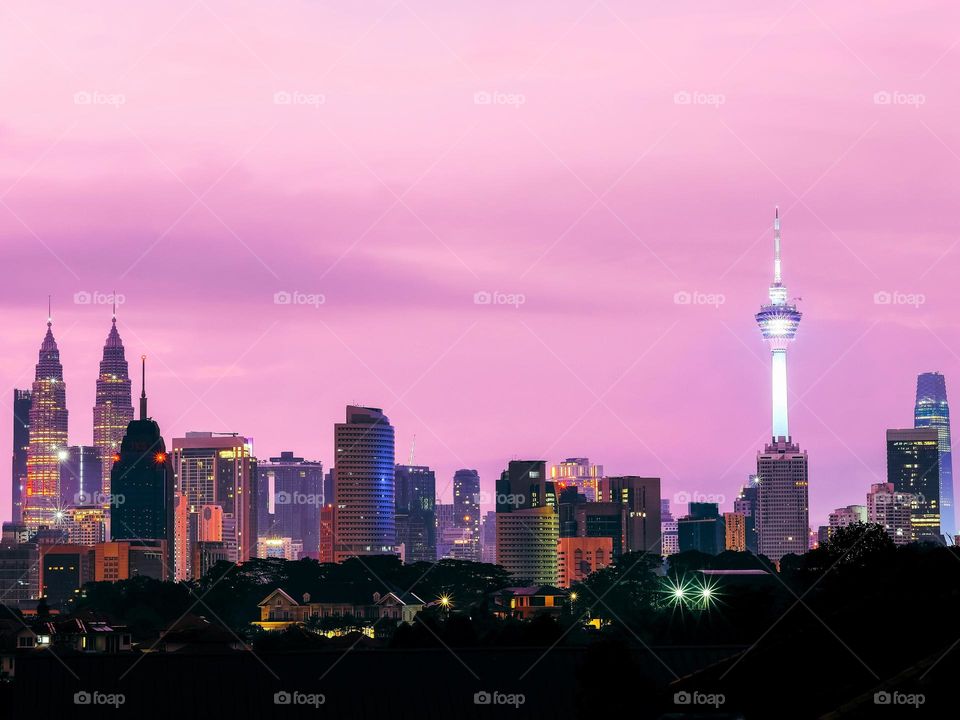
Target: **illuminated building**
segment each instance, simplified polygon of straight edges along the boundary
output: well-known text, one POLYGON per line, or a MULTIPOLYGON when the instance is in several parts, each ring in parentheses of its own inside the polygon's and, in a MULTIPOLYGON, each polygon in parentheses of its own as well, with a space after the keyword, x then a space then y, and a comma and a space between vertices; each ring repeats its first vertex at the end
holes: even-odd
POLYGON ((449 557, 450 552, 449 537, 454 536, 459 537, 459 533, 451 533, 453 526, 454 507, 452 503, 435 503, 435 510, 436 537, 437 547, 437 558, 441 559, 449 557))
POLYGON ((557 542, 559 538, 559 524, 557 512, 553 507, 544 506, 498 513, 496 523, 497 551, 497 563, 510 573, 515 582, 532 585, 556 585, 558 581, 557 568, 557 542))
POLYGON ((268 462, 259 462, 257 468, 257 523, 259 538, 288 537, 301 544, 307 557, 317 558, 319 550, 319 524, 320 508, 326 500, 324 496, 324 477, 322 463, 297 457, 290 451, 282 451, 279 457, 271 457, 268 462))
POLYGON ((4 522, 0 542, 0 595, 7 606, 14 606, 21 602, 32 600, 39 597, 39 546, 34 542, 28 542, 30 532, 22 523, 4 522))
POLYGON ((111 471, 110 541, 132 541, 144 545, 151 544, 159 549, 160 556, 165 558, 162 577, 173 574, 174 526, 174 477, 173 468, 157 423, 147 415, 147 398, 145 392, 145 358, 143 358, 143 383, 140 401, 139 419, 130 422, 111 471))
POLYGON ((48 317, 46 334, 41 346, 32 389, 29 416, 29 449, 27 455, 27 479, 23 512, 23 522, 32 530, 36 531, 41 525, 53 527, 60 498, 60 464, 66 457, 68 421, 68 412, 66 406, 66 391, 59 351, 52 332, 52 318, 48 317))
POLYGON ((772 362, 772 440, 758 456, 758 488, 755 520, 757 531, 759 552, 775 562, 787 553, 804 554, 809 546, 808 493, 808 467, 807 456, 792 439, 788 428, 787 347, 795 338, 802 315, 790 299, 782 278, 780 218, 777 210, 774 223, 774 280, 769 289, 769 301, 755 316, 763 337, 770 347, 772 362))
POLYGON ((871 485, 871 489, 867 496, 867 519, 869 523, 881 525, 896 545, 906 545, 913 541, 913 528, 912 519, 914 508, 918 503, 917 495, 897 491, 893 483, 879 483, 871 485))
POLYGON ((174 549, 173 553, 174 561, 174 582, 181 582, 191 578, 190 570, 191 564, 190 548, 196 542, 195 531, 191 537, 191 529, 189 523, 190 515, 186 495, 176 490, 174 494, 174 549))
POLYGON ((475 561, 479 561, 480 557, 480 476, 476 470, 468 469, 460 469, 455 472, 453 479, 453 526, 462 530, 462 546, 457 556, 461 559, 475 561))
POLYGON ((141 576, 162 580, 168 580, 167 568, 168 564, 164 546, 154 543, 140 543, 136 541, 117 541, 97 544, 93 549, 94 567, 94 580, 115 582, 141 576))
POLYGON ((196 542, 202 541, 199 529, 203 520, 201 516, 204 506, 218 506, 220 510, 210 512, 218 515, 224 544, 231 562, 241 563, 256 556, 257 524, 255 481, 257 464, 253 452, 252 441, 235 433, 187 432, 186 437, 172 439, 173 467, 176 473, 176 490, 186 495, 189 516, 186 522, 196 528, 196 542))
POLYGON ((432 562, 437 559, 436 494, 435 472, 427 466, 395 465, 395 520, 398 546, 403 544, 406 564, 421 561, 432 562))
POLYGON ((743 514, 735 512, 728 512, 723 514, 725 538, 724 549, 732 551, 742 552, 746 552, 746 528, 745 517, 743 514))
POLYGON ((915 409, 915 428, 931 427, 937 429, 939 445, 940 507, 940 519, 941 533, 950 537, 956 535, 956 523, 952 474, 952 455, 949 408, 947 398, 945 379, 940 373, 930 372, 918 375, 915 409))
POLYGON ((394 429, 380 409, 356 406, 346 406, 346 422, 335 424, 334 434, 335 448, 334 494, 336 501, 336 527, 335 560, 339 562, 353 556, 393 554, 396 546, 395 504, 394 429))
MULTIPOLYGON (((66 516, 63 525, 67 530, 70 542, 79 545, 92 546, 106 541, 106 511, 101 505, 92 505, 88 506, 69 507, 64 510, 66 516)), ((97 478, 99 482, 99 474, 97 478)))
POLYGON ((40 584, 41 594, 52 605, 60 605, 72 602, 76 598, 84 584, 94 579, 91 563, 91 552, 89 547, 74 544, 50 543, 40 545, 40 584))
POLYGON ((257 558, 276 558, 294 561, 301 559, 303 551, 302 542, 288 537, 274 537, 270 538, 262 537, 258 539, 257 548, 257 558))
POLYGON ((599 502, 622 502, 626 507, 626 550, 632 552, 648 552, 661 554, 660 478, 649 478, 634 476, 603 477, 599 484, 599 502))
POLYGON ((124 348, 116 326, 116 307, 114 307, 111 327, 104 345, 96 383, 96 398, 93 410, 93 444, 100 459, 101 481, 96 485, 106 496, 111 493, 111 473, 114 456, 119 452, 121 443, 129 424, 135 418, 131 398, 131 385, 124 348))
POLYGON ((559 587, 568 589, 573 583, 582 581, 592 573, 607 566, 612 562, 613 554, 612 539, 605 537, 564 537, 558 539, 557 552, 559 587))
POLYGON ((940 458, 938 429, 934 427, 887 430, 887 479, 897 492, 911 494, 917 497, 912 516, 913 540, 942 543, 940 524, 940 484, 939 480, 940 458))
POLYGON ((758 482, 756 475, 750 475, 747 484, 742 486, 738 495, 733 504, 734 511, 745 516, 746 550, 754 554, 758 553, 758 540, 756 526, 756 517, 758 482))
POLYGON ((29 431, 29 418, 31 403, 31 390, 14 389, 12 428, 13 428, 12 447, 13 447, 11 483, 12 495, 12 520, 17 523, 21 522, 27 479, 27 459, 30 444, 29 431))
POLYGON ((200 578, 207 574, 218 562, 232 562, 231 553, 225 542, 214 542, 198 541, 193 544, 191 566, 195 578, 200 578))
POLYGON ((828 519, 828 529, 827 533, 828 539, 833 535, 836 530, 854 524, 867 522, 867 507, 864 505, 851 505, 842 508, 838 508, 829 514, 828 519))
POLYGON ((661 499, 661 544, 662 554, 664 558, 679 552, 678 527, 677 521, 672 514, 669 499, 661 499))
POLYGON ((218 505, 202 505, 197 516, 198 524, 197 540, 203 542, 223 542, 224 526, 224 515, 222 507, 218 505))
POLYGON ((583 494, 590 503, 598 500, 598 483, 603 474, 603 465, 590 464, 589 458, 568 458, 556 465, 551 466, 550 475, 559 492, 568 487, 575 487, 579 493, 583 494))
POLYGON ((90 505, 101 501, 101 486, 102 478, 100 456, 97 448, 92 446, 68 446, 66 459, 61 463, 60 480, 61 507, 65 509, 77 505, 90 505))
POLYGON ((331 563, 335 562, 335 554, 334 550, 336 534, 335 504, 326 504, 321 508, 320 521, 320 536, 319 559, 320 563, 331 563))

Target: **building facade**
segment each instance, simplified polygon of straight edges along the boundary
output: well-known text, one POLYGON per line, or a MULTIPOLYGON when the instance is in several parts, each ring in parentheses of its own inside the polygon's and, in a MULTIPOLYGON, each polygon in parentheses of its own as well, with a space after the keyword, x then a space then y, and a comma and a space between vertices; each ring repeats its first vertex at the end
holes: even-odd
POLYGON ((29 430, 29 419, 31 403, 31 390, 14 389, 12 428, 12 452, 11 494, 12 521, 18 523, 22 520, 22 516, 27 480, 27 459, 30 445, 29 430))
POLYGON ((940 470, 939 433, 936 427, 910 429, 892 429, 887 431, 887 481, 892 484, 897 492, 915 495, 917 499, 912 516, 913 540, 917 541, 942 543, 940 523, 940 470))
POLYGON ((918 504, 917 496, 912 494, 899 492, 893 483, 879 483, 871 485, 871 489, 867 496, 867 518, 869 523, 881 525, 894 543, 899 546, 909 544, 914 539, 913 518, 914 509, 918 504))
POLYGON ((118 453, 128 425, 135 418, 132 404, 131 385, 124 347, 116 326, 116 314, 115 309, 111 327, 105 342, 96 383, 96 398, 93 410, 93 445, 99 461, 101 478, 97 485, 104 494, 109 495, 111 491, 111 474, 114 455, 118 453))
POLYGON ((460 469, 455 472, 453 479, 453 525, 461 530, 461 538, 460 559, 468 560, 476 562, 480 560, 480 527, 481 521, 480 498, 480 477, 478 471, 471 469, 460 469))
POLYGON ((397 544, 404 546, 404 562, 411 563, 424 561, 433 563, 437 558, 436 491, 435 472, 427 466, 395 465, 395 503, 397 544))
POLYGON ((322 463, 295 456, 293 452, 284 451, 278 456, 257 464, 257 524, 259 539, 288 538, 301 545, 306 556, 317 559, 319 555, 320 510, 325 501, 323 494, 324 477, 322 463))
POLYGON ((610 565, 613 558, 611 538, 564 537, 559 539, 557 548, 559 588, 569 588, 572 584, 584 581, 590 574, 610 565))
POLYGON ((952 448, 950 428, 950 418, 945 379, 942 374, 933 372, 919 374, 917 382, 914 428, 936 428, 938 435, 940 493, 940 517, 941 533, 952 538, 957 532, 952 473, 952 448))
POLYGON ((626 507, 626 536, 627 550, 631 552, 647 552, 660 555, 662 551, 661 545, 660 478, 651 478, 635 476, 601 477, 599 484, 599 502, 622 502, 626 507))

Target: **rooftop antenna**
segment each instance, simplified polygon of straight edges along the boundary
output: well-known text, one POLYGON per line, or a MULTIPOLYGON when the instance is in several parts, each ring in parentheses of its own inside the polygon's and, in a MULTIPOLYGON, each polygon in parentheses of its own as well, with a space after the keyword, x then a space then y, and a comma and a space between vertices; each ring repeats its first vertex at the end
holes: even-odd
POLYGON ((142 369, 142 386, 140 400, 140 420, 147 420, 147 397, 145 391, 145 367, 146 355, 141 355, 142 369))
POLYGON ((774 283, 778 284, 782 282, 781 269, 781 238, 779 212, 779 208, 777 205, 775 208, 774 235, 775 250, 774 269, 774 283))
POLYGON ((116 308, 117 304, 116 299, 116 293, 117 292, 113 291, 113 301, 112 306, 113 304, 112 315, 112 321, 115 325, 117 317, 116 308))
POLYGON ((48 327, 52 326, 52 308, 51 295, 48 294, 48 321, 47 323, 48 327))
POLYGON ((414 465, 414 454, 415 448, 416 434, 414 434, 412 440, 409 456, 408 463, 409 467, 414 465))

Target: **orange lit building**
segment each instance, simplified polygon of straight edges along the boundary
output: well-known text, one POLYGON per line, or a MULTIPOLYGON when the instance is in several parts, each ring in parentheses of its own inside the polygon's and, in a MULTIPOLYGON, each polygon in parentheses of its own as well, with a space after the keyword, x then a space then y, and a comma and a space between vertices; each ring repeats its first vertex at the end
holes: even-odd
POLYGON ((724 513, 725 535, 725 549, 735 551, 742 552, 746 552, 746 519, 744 513, 730 512, 724 513))
POLYGON ((612 537, 563 537, 558 540, 557 548, 559 585, 563 588, 569 588, 573 583, 582 581, 592 573, 610 564, 612 560, 613 546, 612 537))

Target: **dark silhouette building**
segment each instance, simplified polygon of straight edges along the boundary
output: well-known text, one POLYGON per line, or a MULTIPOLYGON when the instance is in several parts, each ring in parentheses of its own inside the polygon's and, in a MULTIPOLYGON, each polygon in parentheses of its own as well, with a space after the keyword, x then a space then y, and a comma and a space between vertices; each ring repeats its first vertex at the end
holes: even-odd
POLYGON ((911 517, 913 541, 942 542, 940 534, 940 469, 939 434, 936 427, 887 430, 887 478, 896 492, 914 494, 916 498, 911 517))
POLYGON ((14 389, 13 411, 12 466, 11 484, 12 496, 12 521, 18 524, 21 520, 27 479, 27 457, 29 449, 29 420, 31 404, 31 391, 23 389, 14 389))
POLYGON ((289 538, 302 544, 304 554, 316 560, 319 556, 320 511, 324 501, 323 492, 323 466, 319 461, 307 461, 290 451, 282 451, 279 456, 257 464, 257 523, 258 533, 261 538, 289 538))
POLYGON ((626 536, 627 550, 631 552, 646 552, 661 555, 661 531, 660 478, 648 478, 635 476, 602 477, 599 484, 600 491, 599 495, 602 502, 622 502, 626 507, 626 536))
POLYGON ((719 515, 719 506, 714 503, 706 503, 690 502, 689 507, 689 515, 678 520, 678 536, 679 548, 681 552, 693 550, 712 555, 717 555, 725 550, 725 526, 723 518, 719 515))
POLYGON ((437 530, 435 505, 436 490, 435 473, 428 466, 399 465, 395 466, 395 498, 397 543, 405 546, 405 561, 409 563, 421 561, 434 562, 437 558, 437 530))

